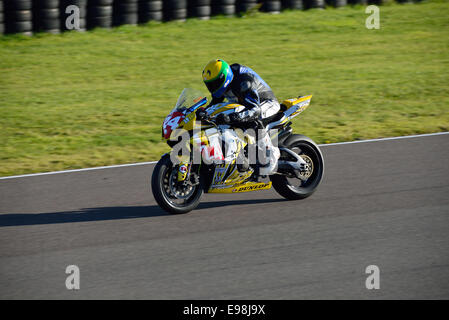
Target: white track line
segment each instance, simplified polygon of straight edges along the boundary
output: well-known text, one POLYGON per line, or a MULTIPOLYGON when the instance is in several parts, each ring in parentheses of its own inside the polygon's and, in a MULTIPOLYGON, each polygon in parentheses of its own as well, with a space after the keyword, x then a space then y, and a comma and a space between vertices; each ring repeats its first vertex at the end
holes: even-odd
POLYGON ((151 162, 146 162, 134 163, 117 165, 105 166, 96 167, 88 168, 76 169, 59 171, 49 172, 38 173, 21 175, 12 176, 0 177, 0 180, 19 178, 28 177, 57 174, 64 173, 77 172, 88 171, 106 169, 116 168, 123 167, 137 166, 142 165, 153 164, 157 163, 157 161, 153 161, 151 162))
POLYGON ((325 144, 320 144, 319 147, 328 146, 340 145, 349 144, 363 143, 370 142, 375 142, 382 141, 395 140, 413 138, 427 137, 430 136, 445 135, 449 134, 449 132, 439 132, 437 133, 423 134, 393 137, 381 138, 374 139, 360 140, 345 142, 341 142, 325 144))
MULTIPOLYGON (((38 173, 21 175, 12 176, 0 177, 0 180, 13 179, 18 178, 38 176, 46 175, 50 175, 64 173, 78 172, 96 170, 117 168, 153 164, 157 163, 157 161, 152 161, 150 162, 143 162, 126 164, 106 166, 68 170, 49 172, 38 173)), ((445 135, 449 134, 449 132, 439 132, 437 133, 423 134, 417 135, 413 135, 394 137, 380 138, 376 139, 360 140, 346 142, 342 142, 325 144, 319 144, 320 147, 340 145, 362 143, 383 141, 404 139, 425 137, 441 135, 445 135)))

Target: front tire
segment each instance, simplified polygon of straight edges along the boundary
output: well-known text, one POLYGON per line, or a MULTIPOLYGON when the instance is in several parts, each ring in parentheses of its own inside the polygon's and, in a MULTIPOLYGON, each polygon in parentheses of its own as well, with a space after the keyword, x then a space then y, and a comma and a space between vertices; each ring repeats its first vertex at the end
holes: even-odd
POLYGON ((303 181, 297 178, 292 178, 285 175, 277 174, 270 176, 274 189, 283 197, 290 200, 297 200, 306 198, 312 195, 318 187, 324 174, 324 162, 321 151, 315 143, 309 138, 305 136, 297 134, 292 135, 283 143, 285 147, 295 152, 301 156, 308 162, 311 162, 312 171, 308 177, 307 180, 303 181))
POLYGON ((194 186, 187 192, 179 193, 183 197, 177 197, 176 189, 173 193, 173 187, 169 187, 172 182, 172 175, 177 173, 176 167, 172 163, 169 155, 164 155, 156 165, 153 171, 151 185, 152 191, 154 198, 161 208, 167 212, 173 214, 182 214, 194 210, 200 202, 201 197, 203 193, 203 189, 201 183, 194 186))

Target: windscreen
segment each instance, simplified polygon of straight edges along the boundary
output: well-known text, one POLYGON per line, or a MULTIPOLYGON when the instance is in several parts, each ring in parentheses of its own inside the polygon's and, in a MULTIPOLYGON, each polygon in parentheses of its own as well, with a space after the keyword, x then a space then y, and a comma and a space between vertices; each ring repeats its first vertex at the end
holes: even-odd
POLYGON ((193 89, 189 88, 185 88, 179 97, 175 106, 175 110, 179 112, 183 112, 193 106, 194 108, 192 109, 195 109, 202 105, 203 105, 207 102, 207 98, 198 90, 193 89))

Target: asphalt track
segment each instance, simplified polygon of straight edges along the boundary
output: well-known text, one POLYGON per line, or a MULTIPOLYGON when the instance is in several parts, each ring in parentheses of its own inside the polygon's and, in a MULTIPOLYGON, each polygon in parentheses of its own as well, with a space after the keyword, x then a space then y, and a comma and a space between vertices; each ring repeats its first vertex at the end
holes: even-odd
POLYGON ((248 299, 449 299, 449 134, 396 140, 326 146, 322 148, 326 164, 325 178, 319 190, 310 198, 300 201, 285 201, 272 190, 232 195, 205 195, 199 209, 185 215, 168 216, 156 204, 148 187, 153 164, 0 180, 0 299, 11 299, 248 299), (80 270, 80 290, 67 291, 65 270, 67 265, 77 265, 80 270), (365 267, 376 264, 380 270, 380 290, 366 290, 365 267))

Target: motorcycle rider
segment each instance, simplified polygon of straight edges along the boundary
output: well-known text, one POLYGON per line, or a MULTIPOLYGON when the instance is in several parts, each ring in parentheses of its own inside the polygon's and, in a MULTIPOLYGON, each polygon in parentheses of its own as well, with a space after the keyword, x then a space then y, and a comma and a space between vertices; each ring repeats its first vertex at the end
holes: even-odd
MULTIPOLYGON (((225 98, 232 103, 238 103, 246 108, 242 111, 229 114, 220 113, 216 119, 217 124, 227 124, 233 126, 244 124, 251 127, 263 129, 259 131, 258 143, 259 149, 267 151, 269 162, 265 165, 258 166, 259 171, 256 175, 263 176, 272 174, 275 171, 280 154, 279 148, 273 145, 268 133, 261 121, 257 121, 271 116, 277 113, 280 109, 280 105, 268 84, 254 71, 249 67, 235 63, 231 65, 221 59, 217 59, 209 62, 205 67, 202 73, 203 80, 205 84, 212 96, 212 101, 207 107, 223 102, 225 98)), ((205 116, 205 112, 203 108, 198 114, 200 118, 205 116)))

